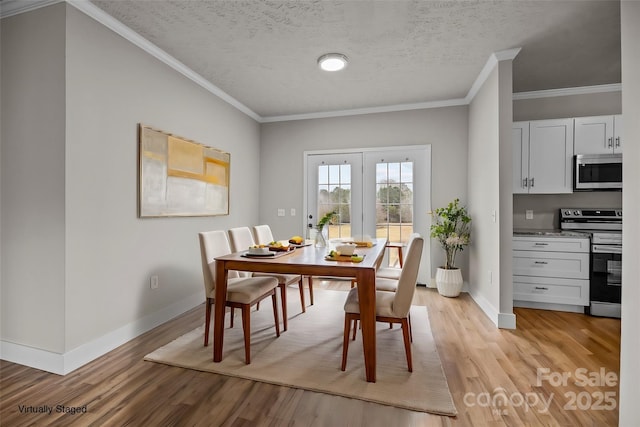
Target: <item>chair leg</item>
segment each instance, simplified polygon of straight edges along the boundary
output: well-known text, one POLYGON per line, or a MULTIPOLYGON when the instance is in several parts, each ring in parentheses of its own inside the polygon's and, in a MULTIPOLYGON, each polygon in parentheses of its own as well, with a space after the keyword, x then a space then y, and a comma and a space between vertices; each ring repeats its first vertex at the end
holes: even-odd
POLYGON ((244 336, 245 356, 245 362, 247 365, 250 364, 250 305, 242 305, 242 320, 244 336))
POLYGON ((345 313, 344 331, 343 336, 343 349, 341 366, 341 370, 344 371, 346 370, 347 355, 348 351, 349 342, 350 328, 352 319, 349 313, 345 313))
POLYGON ((350 287, 353 288, 356 286, 356 279, 351 279, 351 282, 350 287))
MULTIPOLYGON (((274 316, 276 335, 278 338, 280 335, 280 331, 278 314, 277 309, 276 295, 275 290, 272 296, 272 301, 274 316)), ((286 293, 286 288, 285 291, 286 293)), ((286 326, 285 329, 286 331, 286 326)))
MULTIPOLYGON (((352 340, 354 340, 355 341, 358 328, 358 320, 359 319, 355 318, 353 320, 353 335, 352 340)), ((361 325, 360 326, 361 328, 361 325)))
POLYGON ((212 299, 208 298, 207 297, 206 304, 205 325, 204 342, 204 346, 207 347, 208 345, 211 316, 212 299))
POLYGON ((235 309, 236 308, 232 307, 230 309, 230 328, 233 328, 234 326, 234 317, 235 309))
POLYGON ((403 332, 404 343, 407 362, 409 372, 412 372, 412 360, 411 347, 409 335, 409 323, 407 318, 401 319, 401 324, 403 332))
POLYGON ((286 294, 287 293, 286 284, 279 284, 280 291, 281 297, 282 310, 283 318, 283 330, 287 332, 288 326, 287 303, 287 299, 286 294))
POLYGON ((256 311, 259 311, 260 307, 260 303, 259 301, 256 305, 256 311))
POLYGON ((305 313, 306 311, 306 306, 304 294, 303 280, 301 275, 301 277, 298 284, 299 284, 300 301, 301 301, 302 312, 305 313))
POLYGON ((312 277, 313 276, 308 276, 308 280, 310 299, 310 305, 314 305, 313 285, 312 277))

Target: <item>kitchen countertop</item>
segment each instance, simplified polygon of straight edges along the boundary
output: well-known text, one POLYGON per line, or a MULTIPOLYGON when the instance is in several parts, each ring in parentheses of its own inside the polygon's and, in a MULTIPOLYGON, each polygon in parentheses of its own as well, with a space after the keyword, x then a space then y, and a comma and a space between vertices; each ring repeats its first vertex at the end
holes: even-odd
POLYGON ((547 237, 570 238, 590 238, 590 233, 586 232, 578 231, 555 229, 544 230, 540 229, 513 229, 513 236, 525 237, 529 236, 536 237, 547 237))

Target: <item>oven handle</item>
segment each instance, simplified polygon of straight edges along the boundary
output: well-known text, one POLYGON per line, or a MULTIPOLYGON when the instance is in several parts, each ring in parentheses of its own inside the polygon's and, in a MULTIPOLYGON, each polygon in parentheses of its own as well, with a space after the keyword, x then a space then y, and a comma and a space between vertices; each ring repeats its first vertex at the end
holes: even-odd
POLYGON ((618 254, 622 254, 622 246, 614 245, 603 245, 593 244, 591 252, 594 253, 605 253, 618 254))

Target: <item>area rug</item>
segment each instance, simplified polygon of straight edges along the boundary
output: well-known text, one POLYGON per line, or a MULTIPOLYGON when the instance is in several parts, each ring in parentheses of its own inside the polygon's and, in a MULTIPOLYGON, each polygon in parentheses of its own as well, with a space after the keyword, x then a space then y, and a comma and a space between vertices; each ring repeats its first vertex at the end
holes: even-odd
POLYGON ((145 360, 186 368, 232 376, 258 381, 347 397, 418 411, 454 417, 457 413, 433 339, 425 306, 413 306, 411 312, 413 335, 412 351, 413 359, 413 374, 407 371, 401 328, 396 324, 392 330, 388 324, 377 323, 377 383, 367 383, 365 379, 361 334, 350 343, 346 371, 340 371, 344 315, 343 306, 346 296, 345 291, 315 290, 315 303, 302 314, 298 293, 293 287, 288 295, 289 322, 287 331, 276 337, 273 322, 273 313, 270 304, 262 304, 259 311, 251 312, 251 365, 245 365, 241 319, 237 309, 234 328, 229 328, 229 313, 225 318, 225 331, 222 363, 212 363, 212 345, 203 347, 204 325, 145 356, 145 360))

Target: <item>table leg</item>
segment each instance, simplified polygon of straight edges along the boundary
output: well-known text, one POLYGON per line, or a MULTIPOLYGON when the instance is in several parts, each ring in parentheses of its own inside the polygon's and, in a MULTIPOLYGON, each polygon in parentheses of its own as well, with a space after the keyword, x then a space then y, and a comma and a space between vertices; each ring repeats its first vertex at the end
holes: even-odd
POLYGON ((362 333, 366 379, 369 382, 376 382, 376 308, 375 299, 376 295, 375 286, 375 269, 364 269, 357 272, 356 277, 360 308, 360 317, 362 329, 362 333))
POLYGON ((215 293, 214 319, 213 330, 213 361, 219 363, 222 359, 224 328, 224 319, 226 303, 227 283, 228 272, 224 261, 220 261, 216 261, 216 273, 215 282, 216 286, 215 293))

